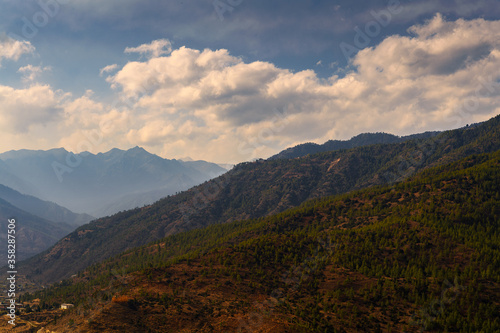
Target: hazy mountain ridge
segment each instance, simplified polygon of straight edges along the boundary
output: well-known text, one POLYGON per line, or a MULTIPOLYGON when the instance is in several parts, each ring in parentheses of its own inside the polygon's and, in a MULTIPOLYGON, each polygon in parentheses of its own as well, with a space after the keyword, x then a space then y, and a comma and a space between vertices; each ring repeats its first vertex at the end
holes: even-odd
MULTIPOLYGON (((39 253, 45 250, 75 229, 75 225, 70 225, 66 223, 50 221, 22 210, 6 201, 0 198, 0 218, 2 222, 0 228, 0 236, 3 244, 7 244, 7 220, 14 218, 16 221, 16 257, 17 261, 23 260, 39 253)), ((0 255, 1 262, 7 264, 7 251, 5 250, 0 255)))
POLYGON ((384 144, 316 154, 297 159, 281 159, 240 164, 225 175, 175 196, 163 199, 148 207, 125 212, 93 222, 78 229, 49 250, 25 263, 24 269, 34 279, 45 282, 55 281, 71 275, 93 263, 103 260, 135 246, 139 246, 169 235, 195 228, 242 219, 259 217, 277 213, 298 205, 307 200, 343 193, 353 190, 405 179, 421 169, 452 162, 473 154, 496 151, 500 148, 500 115, 476 127, 445 132, 433 138, 412 140, 396 144, 384 144), (73 258, 80 258, 76 263, 73 258))
MULTIPOLYGON (((371 188, 342 195, 307 202, 300 207, 270 217, 212 226, 175 235, 129 251, 91 267, 74 278, 24 299, 43 298, 43 309, 68 301, 91 312, 69 311, 47 328, 63 332, 79 329, 94 333, 113 327, 112 332, 137 331, 167 332, 178 331, 228 332, 242 330, 261 332, 380 332, 384 331, 413 332, 473 331, 496 332, 500 329, 500 313, 499 229, 500 151, 493 153, 471 156, 453 163, 425 170, 406 181, 390 186, 371 188)), ((55 314, 47 311, 24 318, 43 318, 48 323, 55 314)))
POLYGON ((164 159, 148 152, 141 148, 136 147, 126 151, 117 149, 95 155, 88 153, 72 154, 63 149, 54 149, 47 151, 34 151, 24 150, 7 152, 0 155, 0 168, 4 169, 6 174, 0 182, 6 178, 11 179, 6 185, 25 194, 33 195, 44 200, 52 201, 77 212, 86 212, 95 216, 101 216, 119 211, 136 207, 124 206, 119 203, 120 198, 126 195, 136 195, 134 203, 140 206, 148 204, 168 195, 181 191, 221 174, 227 171, 217 165, 201 161, 191 162, 164 159), (150 195, 146 198, 153 201, 142 201, 142 193, 156 193, 156 197, 150 195))
MULTIPOLYGON (((17 219, 17 234, 19 255, 18 260, 22 260, 37 254, 50 247, 63 237, 75 229, 79 226, 89 222, 94 218, 87 214, 77 214, 67 209, 52 202, 44 201, 32 196, 22 194, 6 186, 0 184, 0 216, 4 222, 1 229, 0 237, 6 240, 7 235, 6 222, 8 218, 13 218, 17 219)), ((5 254, 2 254, 2 262, 6 259, 5 254)))
POLYGON ((22 194, 6 186, 0 184, 0 197, 14 206, 29 213, 50 221, 58 223, 65 223, 76 227, 82 225, 90 221, 95 218, 87 214, 77 214, 67 209, 52 202, 44 201, 32 196, 22 194))

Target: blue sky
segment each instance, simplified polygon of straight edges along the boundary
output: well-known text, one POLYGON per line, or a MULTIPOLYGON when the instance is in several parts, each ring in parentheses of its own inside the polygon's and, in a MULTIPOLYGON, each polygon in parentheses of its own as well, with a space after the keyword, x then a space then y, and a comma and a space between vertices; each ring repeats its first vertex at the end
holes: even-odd
POLYGON ((497 0, 471 1, 448 0, 436 1, 296 1, 220 0, 213 1, 59 0, 20 1, 0 0, 0 102, 0 150, 65 148, 72 151, 106 151, 114 147, 125 149, 138 145, 165 158, 189 157, 224 163, 237 162, 270 155, 289 146, 307 141, 323 142, 329 139, 347 139, 361 132, 384 131, 402 135, 429 130, 448 129, 483 120, 500 113, 499 98, 500 7, 497 0))

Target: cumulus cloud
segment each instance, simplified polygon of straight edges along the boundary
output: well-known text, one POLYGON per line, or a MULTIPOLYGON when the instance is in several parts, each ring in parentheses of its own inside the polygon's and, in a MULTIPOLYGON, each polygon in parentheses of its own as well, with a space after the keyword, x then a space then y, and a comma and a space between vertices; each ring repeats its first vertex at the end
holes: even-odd
POLYGON ((0 36, 0 66, 3 59, 7 59, 17 61, 24 54, 34 53, 35 49, 29 41, 18 41, 10 38, 3 33, 0 36))
POLYGON ((332 138, 348 138, 360 132, 382 130, 399 134, 405 134, 421 130, 445 129, 463 125, 468 122, 484 120, 499 113, 500 89, 496 80, 500 75, 500 21, 472 20, 447 21, 440 14, 424 24, 411 27, 408 36, 390 36, 374 47, 363 49, 353 58, 354 69, 341 77, 335 76, 321 80, 312 69, 296 72, 280 68, 271 63, 258 61, 247 63, 223 50, 196 50, 184 47, 171 51, 168 56, 156 57, 143 62, 130 62, 108 79, 112 86, 134 100, 133 108, 144 110, 135 127, 127 135, 129 142, 137 142, 168 154, 185 155, 184 147, 190 147, 190 155, 196 154, 201 158, 218 160, 215 146, 225 147, 221 156, 230 156, 236 160, 243 160, 242 151, 258 154, 268 154, 289 145, 305 141, 321 142, 332 138), (273 126, 274 110, 286 110, 280 121, 287 126, 273 126))
POLYGON ((52 70, 50 66, 43 67, 39 66, 34 66, 30 64, 29 65, 19 68, 18 72, 23 74, 22 80, 25 82, 34 82, 37 78, 39 76, 44 72, 52 70))
POLYGON ((312 70, 294 72, 263 61, 246 62, 224 50, 199 50, 183 47, 163 53, 152 51, 161 49, 155 41, 140 50, 149 50, 150 57, 141 61, 131 61, 122 67, 110 69, 115 72, 106 79, 118 94, 115 104, 96 102, 90 93, 78 98, 60 98, 47 87, 41 86, 23 90, 3 87, 0 91, 0 126, 14 125, 19 129, 47 119, 57 120, 56 131, 60 137, 58 144, 76 151, 87 150, 97 152, 116 147, 124 148, 140 145, 153 152, 169 158, 186 156, 219 162, 232 163, 271 155, 286 147, 306 141, 323 142, 330 139, 347 139, 361 132, 384 131, 402 135, 421 131, 455 128, 471 122, 482 121, 500 113, 500 21, 464 20, 448 21, 438 14, 431 21, 411 27, 407 36, 389 36, 375 46, 361 50, 352 60, 352 66, 343 75, 322 79, 312 70), (42 117, 23 112, 22 103, 38 112, 42 117), (35 103, 34 95, 46 96, 35 103), (20 108, 20 120, 15 119, 20 108))
POLYGON ((0 86, 0 128, 7 132, 12 131, 25 133, 29 131, 31 127, 47 124, 58 120, 62 112, 60 105, 61 97, 47 85, 35 85, 25 89, 16 89, 6 86, 0 86))
POLYGON ((148 56, 150 58, 154 58, 158 57, 162 55, 168 54, 172 51, 171 42, 165 39, 159 39, 161 40, 156 40, 149 44, 143 44, 137 47, 128 47, 125 49, 125 53, 138 53, 142 55, 148 56))

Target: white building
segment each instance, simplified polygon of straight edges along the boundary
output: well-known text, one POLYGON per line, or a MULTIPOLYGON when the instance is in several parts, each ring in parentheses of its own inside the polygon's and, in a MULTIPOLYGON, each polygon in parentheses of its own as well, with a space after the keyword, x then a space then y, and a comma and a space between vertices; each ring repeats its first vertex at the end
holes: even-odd
POLYGON ((61 304, 61 309, 66 310, 74 307, 74 305, 73 304, 65 303, 63 304, 61 304))

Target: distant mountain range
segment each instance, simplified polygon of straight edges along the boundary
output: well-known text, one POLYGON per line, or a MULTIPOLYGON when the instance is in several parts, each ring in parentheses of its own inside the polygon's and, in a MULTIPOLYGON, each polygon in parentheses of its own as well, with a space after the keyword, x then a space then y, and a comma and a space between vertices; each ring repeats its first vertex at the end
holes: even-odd
POLYGON ((6 186, 0 184, 0 198, 6 201, 16 207, 26 212, 56 223, 65 223, 74 226, 75 228, 90 221, 95 218, 87 214, 78 214, 71 211, 70 210, 51 202, 41 200, 33 196, 22 194, 6 186))
POLYGON ((63 239, 46 252, 23 263, 25 272, 32 278, 45 283, 56 281, 69 276, 90 265, 111 257, 128 249, 146 244, 166 236, 189 230, 232 221, 269 216, 300 205, 305 201, 378 185, 389 184, 405 180, 420 170, 453 162, 473 154, 487 153, 500 150, 500 115, 491 120, 473 127, 463 128, 425 137, 419 137, 398 143, 371 145, 344 150, 324 152, 293 159, 276 159, 243 163, 236 166, 224 175, 176 195, 165 198, 150 206, 124 212, 94 221, 78 229, 63 239))
POLYGON ((150 204, 159 199, 187 189, 226 172, 226 170, 215 164, 202 161, 183 161, 164 159, 141 148, 136 147, 126 151, 117 149, 95 155, 90 153, 73 154, 63 149, 54 149, 46 151, 18 150, 0 154, 0 183, 22 193, 59 204, 75 212, 85 213, 98 217, 150 204))
POLYGON ((384 133, 366 133, 360 134, 346 141, 338 140, 330 140, 321 145, 313 143, 305 143, 286 149, 275 155, 269 158, 269 160, 280 159, 286 159, 302 157, 308 155, 322 152, 353 148, 376 144, 382 144, 399 143, 414 139, 422 139, 434 137, 441 132, 434 131, 400 137, 395 135, 384 133))
MULTIPOLYGON (((12 151, 0 154, 0 216, 4 221, 14 216, 18 221, 19 259, 26 259, 50 247, 63 237, 78 227, 94 219, 90 214, 76 213, 55 203, 60 203, 78 211, 91 211, 97 216, 109 215, 121 211, 150 204, 161 198, 187 188, 224 173, 226 170, 214 164, 202 161, 187 161, 166 160, 137 147, 128 151, 114 149, 107 153, 94 155, 90 154, 74 155, 61 148, 47 151, 32 151, 28 150, 12 151)), ((0 239, 6 239, 6 229, 3 223, 0 232, 0 239)))

